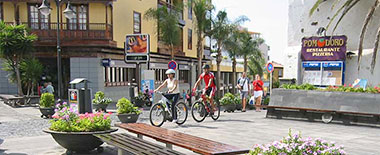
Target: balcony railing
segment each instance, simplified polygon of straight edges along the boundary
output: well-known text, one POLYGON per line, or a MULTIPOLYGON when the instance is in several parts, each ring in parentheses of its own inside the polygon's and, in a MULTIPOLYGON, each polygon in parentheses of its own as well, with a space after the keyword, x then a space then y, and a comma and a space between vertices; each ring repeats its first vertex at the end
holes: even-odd
MULTIPOLYGON (((113 40, 113 28, 111 24, 101 23, 78 24, 78 23, 73 24, 67 23, 60 23, 60 36, 62 44, 67 46, 74 45, 72 46, 81 45, 92 45, 90 44, 97 45, 101 46, 107 44, 111 46, 116 46, 116 44, 113 40)), ((38 38, 37 44, 44 45, 56 44, 57 32, 57 23, 21 23, 27 25, 31 28, 31 33, 36 34, 38 38)))

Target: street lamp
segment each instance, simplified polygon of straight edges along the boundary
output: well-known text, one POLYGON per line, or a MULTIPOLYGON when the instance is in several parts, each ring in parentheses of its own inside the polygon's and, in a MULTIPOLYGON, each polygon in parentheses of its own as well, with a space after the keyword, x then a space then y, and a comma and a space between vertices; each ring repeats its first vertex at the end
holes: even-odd
MULTIPOLYGON (((60 37, 60 4, 62 0, 55 0, 57 9, 57 62, 58 80, 58 98, 61 99, 63 98, 62 88, 62 71, 61 56, 60 37)), ((48 0, 43 0, 43 1, 40 7, 38 8, 41 13, 42 14, 46 16, 50 15, 52 9, 50 7, 48 3, 48 0)), ((69 1, 67 7, 64 11, 63 14, 64 14, 66 18, 70 19, 74 17, 75 15, 75 11, 72 10, 70 6, 70 5, 69 1)))

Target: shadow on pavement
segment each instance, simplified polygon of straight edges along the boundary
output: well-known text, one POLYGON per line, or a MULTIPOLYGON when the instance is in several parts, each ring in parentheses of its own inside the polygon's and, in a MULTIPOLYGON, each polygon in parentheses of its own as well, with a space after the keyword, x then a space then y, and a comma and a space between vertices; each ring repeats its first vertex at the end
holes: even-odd
POLYGON ((217 122, 240 122, 251 123, 255 121, 245 120, 217 120, 217 122))
POLYGON ((198 127, 203 128, 214 129, 218 129, 218 127, 204 126, 205 125, 195 124, 185 124, 183 125, 175 127, 178 128, 187 128, 198 127))
POLYGON ((28 155, 24 153, 11 153, 7 154, 9 153, 3 153, 7 150, 4 150, 0 149, 0 154, 3 155, 28 155))

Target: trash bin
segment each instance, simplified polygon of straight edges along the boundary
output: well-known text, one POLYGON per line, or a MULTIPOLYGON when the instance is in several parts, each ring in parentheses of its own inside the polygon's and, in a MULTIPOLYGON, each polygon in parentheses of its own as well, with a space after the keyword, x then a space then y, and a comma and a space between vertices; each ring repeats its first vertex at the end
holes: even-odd
POLYGON ((69 103, 72 104, 77 104, 78 106, 78 112, 81 114, 88 113, 92 113, 91 93, 91 89, 88 88, 88 83, 89 81, 85 78, 76 78, 70 82, 71 86, 71 89, 68 90, 69 94, 69 103), (77 85, 81 83, 83 83, 83 87, 81 88, 76 88, 77 85))

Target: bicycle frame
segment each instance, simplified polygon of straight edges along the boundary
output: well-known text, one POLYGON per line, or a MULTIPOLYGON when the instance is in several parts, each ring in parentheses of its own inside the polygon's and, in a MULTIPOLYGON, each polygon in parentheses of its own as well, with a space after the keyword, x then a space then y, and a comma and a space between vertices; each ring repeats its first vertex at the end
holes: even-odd
POLYGON ((201 96, 198 100, 198 101, 203 103, 205 106, 207 112, 211 112, 210 111, 211 106, 210 99, 207 95, 203 93, 203 90, 201 96), (207 102, 208 101, 210 102, 207 102))

